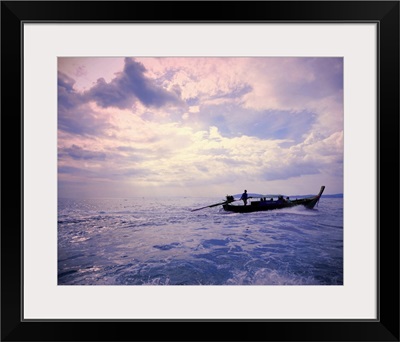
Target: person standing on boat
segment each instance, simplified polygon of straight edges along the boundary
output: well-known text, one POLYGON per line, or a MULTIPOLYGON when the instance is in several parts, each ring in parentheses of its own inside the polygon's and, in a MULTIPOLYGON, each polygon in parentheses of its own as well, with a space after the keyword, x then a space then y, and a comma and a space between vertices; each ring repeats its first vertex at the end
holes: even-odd
POLYGON ((243 200, 245 206, 247 205, 247 201, 248 197, 247 190, 244 190, 244 192, 241 196, 240 200, 243 200))

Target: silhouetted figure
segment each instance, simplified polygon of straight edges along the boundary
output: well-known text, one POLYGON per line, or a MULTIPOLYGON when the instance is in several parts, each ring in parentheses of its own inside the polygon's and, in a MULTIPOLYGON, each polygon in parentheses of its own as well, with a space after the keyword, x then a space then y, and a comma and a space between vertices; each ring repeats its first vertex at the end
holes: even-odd
POLYGON ((245 206, 247 205, 247 201, 248 197, 247 190, 244 190, 244 192, 241 196, 240 200, 243 200, 245 206))

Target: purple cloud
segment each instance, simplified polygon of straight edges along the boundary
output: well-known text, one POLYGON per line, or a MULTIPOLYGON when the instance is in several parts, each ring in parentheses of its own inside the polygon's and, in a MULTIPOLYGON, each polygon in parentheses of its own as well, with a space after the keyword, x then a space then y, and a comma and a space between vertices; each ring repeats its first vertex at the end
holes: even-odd
POLYGON ((116 107, 122 109, 131 108, 135 101, 139 101, 149 107, 161 107, 168 104, 180 104, 179 89, 175 89, 171 93, 155 83, 157 82, 145 76, 146 69, 142 64, 137 62, 130 58, 125 58, 125 68, 108 84, 103 78, 99 79, 93 87, 84 93, 77 92, 74 88, 75 80, 60 71, 58 74, 58 117, 59 129, 71 133, 82 135, 101 135, 103 130, 112 127, 105 117, 101 118, 89 107, 88 103, 92 101, 96 102, 98 106, 105 108, 110 107, 116 107))
POLYGON ((111 128, 116 128, 109 123, 107 118, 98 117, 88 105, 84 105, 78 106, 72 109, 68 109, 64 108, 59 103, 58 120, 58 126, 59 130, 74 134, 85 136, 91 136, 95 135, 99 136, 104 135, 105 130, 111 128))
POLYGON ((159 86, 152 80, 145 76, 146 69, 142 64, 137 62, 130 58, 126 58, 123 71, 116 76, 111 82, 107 83, 103 78, 99 79, 95 85, 88 91, 85 94, 86 99, 95 101, 100 106, 104 108, 112 106, 122 109, 130 108, 137 99, 146 106, 153 107, 161 107, 168 104, 176 104, 180 103, 179 93, 179 89, 172 92, 170 92, 159 86))
POLYGON ((343 90, 343 59, 335 57, 330 58, 326 57, 322 58, 309 58, 299 59, 297 67, 308 72, 312 77, 306 81, 303 79, 297 82, 290 81, 290 79, 285 82, 279 83, 275 86, 278 94, 285 94, 284 99, 291 101, 300 101, 308 99, 319 99, 337 94, 339 90, 343 90))
POLYGON ((85 102, 84 101, 83 97, 77 92, 74 89, 75 80, 65 74, 61 72, 58 72, 58 104, 59 110, 67 110, 78 106, 85 102))
POLYGON ((107 121, 109 120, 105 117, 100 117, 88 106, 86 97, 74 89, 75 80, 68 76, 60 72, 58 74, 58 128, 62 131, 85 136, 90 135, 101 135, 104 130, 114 127, 107 121))
POLYGON ((68 156, 76 160, 100 160, 102 161, 106 159, 106 154, 103 152, 101 152, 86 150, 76 145, 75 145, 70 146, 72 147, 59 149, 59 158, 63 157, 68 156))

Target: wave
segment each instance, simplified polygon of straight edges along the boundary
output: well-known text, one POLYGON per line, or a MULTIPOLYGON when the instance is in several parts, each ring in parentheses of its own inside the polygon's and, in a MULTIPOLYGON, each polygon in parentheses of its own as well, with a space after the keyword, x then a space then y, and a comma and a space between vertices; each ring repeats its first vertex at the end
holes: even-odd
POLYGON ((274 269, 261 268, 253 274, 243 271, 235 273, 233 277, 227 281, 227 285, 320 285, 319 281, 311 276, 303 276, 281 271, 274 269))
POLYGON ((59 208, 58 224, 59 283, 87 285, 294 285, 336 284, 343 282, 343 202, 335 199, 324 199, 317 209, 310 210, 302 207, 297 207, 245 214, 228 212, 219 207, 208 208, 201 211, 191 212, 185 209, 196 207, 188 200, 158 203, 156 212, 154 203, 130 200, 132 207, 126 207, 118 201, 85 202, 79 207, 79 200, 59 208))

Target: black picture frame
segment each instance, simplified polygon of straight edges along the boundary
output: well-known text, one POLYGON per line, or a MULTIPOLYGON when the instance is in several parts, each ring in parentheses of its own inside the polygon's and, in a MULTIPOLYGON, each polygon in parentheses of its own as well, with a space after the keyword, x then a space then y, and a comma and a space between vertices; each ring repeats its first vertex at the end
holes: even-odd
POLYGON ((132 340, 155 341, 256 341, 399 341, 399 103, 399 1, 391 1, 211 1, 1 1, 1 8, 1 190, 1 341, 125 341, 132 340), (22 319, 22 289, 23 159, 22 84, 23 80, 22 61, 22 23, 27 22, 120 22, 124 21, 165 22, 278 22, 344 22, 351 23, 376 22, 379 28, 378 47, 378 183, 378 220, 377 224, 378 242, 378 320, 283 320, 140 320, 132 321, 104 320, 78 320, 64 321, 48 320, 26 321, 22 319))

